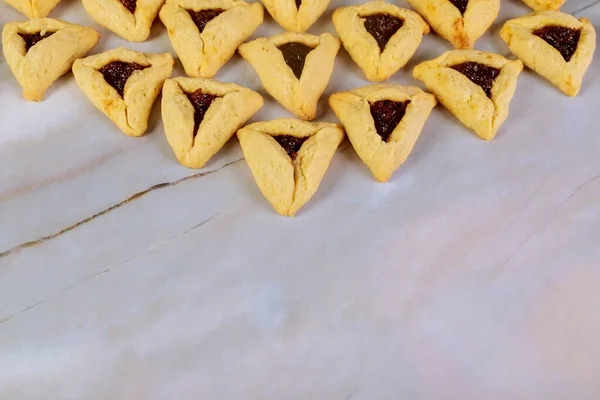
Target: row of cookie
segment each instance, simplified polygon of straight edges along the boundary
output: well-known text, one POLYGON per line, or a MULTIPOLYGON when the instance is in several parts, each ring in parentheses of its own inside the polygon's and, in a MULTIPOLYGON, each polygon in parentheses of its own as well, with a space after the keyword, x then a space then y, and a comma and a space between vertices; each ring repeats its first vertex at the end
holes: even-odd
MULTIPOLYGON (((449 41, 457 48, 472 48, 475 41, 487 30, 499 12, 500 0, 409 0, 410 4, 430 23, 436 32, 449 41)), ((137 0, 82 0, 84 8, 98 23, 128 40, 137 42, 146 40, 150 33, 150 29, 165 0, 146 0, 138 7, 137 0)), ((330 0, 261 0, 274 20, 286 30, 296 32, 305 32, 316 22, 328 7, 330 0)), ((38 1, 22 0, 3 0, 31 19, 47 17, 61 0, 42 0, 38 1)), ((522 0, 535 11, 558 10, 565 0, 522 0)), ((240 0, 213 0, 205 2, 203 9, 209 9, 225 11, 246 3, 240 0)), ((197 2, 186 0, 167 0, 166 4, 176 7, 194 9, 198 6, 197 2)), ((244 22, 238 19, 237 23, 244 22)))

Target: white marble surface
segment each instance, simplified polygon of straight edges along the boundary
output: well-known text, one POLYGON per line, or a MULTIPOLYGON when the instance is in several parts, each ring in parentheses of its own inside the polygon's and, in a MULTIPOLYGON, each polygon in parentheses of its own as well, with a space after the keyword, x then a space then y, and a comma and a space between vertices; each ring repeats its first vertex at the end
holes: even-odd
MULTIPOLYGON (((86 100, 69 74, 51 88, 42 104, 27 103, 2 59, 0 75, 0 399, 287 399, 600 399, 600 126, 600 63, 596 59, 587 74, 580 96, 572 100, 528 70, 521 75, 509 118, 493 142, 480 141, 441 107, 436 107, 409 161, 385 184, 377 183, 344 142, 314 199, 293 219, 277 216, 260 194, 234 140, 201 171, 186 170, 177 163, 163 135, 158 104, 152 114, 150 134, 140 139, 126 138, 86 100)), ((519 1, 504 0, 499 20, 476 47, 508 54, 497 33, 505 19, 529 12, 519 1)), ((328 93, 365 84, 357 67, 341 51, 328 93)), ((408 67, 390 81, 415 85, 409 72, 416 63, 436 56, 450 47, 434 35, 429 35, 408 67)), ((250 66, 236 56, 217 77, 260 89, 260 84, 250 66)), ((52 16, 97 27, 76 0, 65 0, 52 16)), ((591 0, 568 0, 564 9, 600 25, 600 5, 591 0)), ((171 51, 163 25, 156 23, 150 42, 127 46, 148 51, 171 51)), ((289 115, 269 99, 255 120, 289 115)), ((95 53, 126 43, 104 30, 95 53)), ((332 31, 330 10, 345 2, 335 1, 312 32, 332 31)), ((0 24, 21 17, 10 8, 0 3, 0 24)), ((257 36, 280 31, 269 19, 257 36)), ((320 118, 334 121, 323 97, 320 118)))

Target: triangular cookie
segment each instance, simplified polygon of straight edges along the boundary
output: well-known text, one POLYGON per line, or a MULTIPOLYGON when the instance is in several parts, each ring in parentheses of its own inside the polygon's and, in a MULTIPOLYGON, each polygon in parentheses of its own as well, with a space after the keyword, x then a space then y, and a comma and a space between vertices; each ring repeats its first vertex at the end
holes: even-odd
POLYGON ((438 101, 452 113, 465 125, 476 132, 482 139, 489 140, 494 138, 497 131, 508 115, 510 102, 516 89, 517 78, 523 67, 521 60, 512 61, 496 54, 471 50, 456 50, 446 52, 433 60, 422 63, 415 67, 413 71, 414 78, 423 82, 429 90, 437 97, 438 101))
POLYGON ((357 154, 370 169, 376 179, 381 182, 387 181, 398 167, 403 164, 411 152, 431 111, 437 102, 434 96, 416 87, 408 86, 379 84, 367 86, 347 92, 335 93, 329 98, 329 104, 343 124, 347 134, 357 154))
POLYGON ((301 33, 293 33, 289 32, 268 38, 261 38, 244 44, 239 47, 240 54, 253 66, 267 91, 281 104, 290 111, 306 121, 316 118, 317 106, 318 101, 328 84, 334 65, 334 61, 340 46, 340 40, 328 33, 317 36, 301 33))
POLYGON ((482 36, 495 20, 498 14, 500 6, 500 0, 407 0, 420 15, 423 16, 430 26, 438 35, 447 40, 457 49, 469 49, 473 48, 475 41, 482 36))
POLYGON ((560 88, 562 92, 569 96, 576 96, 580 89, 584 75, 592 60, 596 44, 596 35, 593 25, 585 18, 577 19, 571 15, 555 11, 545 11, 528 16, 514 19, 507 21, 500 32, 500 36, 508 45, 512 53, 516 55, 524 64, 560 88))
POLYGON ((82 0, 83 5, 87 12, 96 22, 129 41, 136 42, 143 42, 150 36, 150 29, 159 12, 164 0, 82 0))
POLYGON ((297 32, 304 32, 310 28, 318 19, 328 7, 330 0, 262 0, 262 2, 269 13, 277 23, 288 31, 297 32))
POLYGON ((561 6, 565 3, 565 0, 523 0, 524 3, 536 11, 555 10, 559 10, 561 6))
POLYGON ((239 45, 250 37, 263 20, 263 7, 257 3, 247 3, 242 0, 168 0, 160 12, 160 18, 168 30, 170 40, 184 67, 187 76, 210 78, 232 57, 239 45))
POLYGON ((107 116, 126 134, 130 136, 141 136, 146 132, 149 116, 152 106, 162 87, 165 80, 171 76, 174 61, 170 53, 158 54, 137 52, 120 47, 100 54, 77 60, 73 65, 73 72, 78 85, 92 103, 107 116))
POLYGON ((331 123, 314 123, 293 119, 280 119, 271 121, 255 123, 240 129, 237 133, 243 153, 260 190, 279 214, 293 216, 315 193, 338 146, 344 138, 344 131, 339 125, 331 123))
POLYGON ((336 29, 344 46, 354 61, 363 71, 368 80, 378 82, 386 80, 406 64, 414 54, 421 42, 423 34, 429 33, 429 26, 417 13, 404 9, 383 1, 375 1, 356 6, 341 7, 334 12, 333 21, 336 29))
POLYGON ((43 18, 47 17, 54 8, 59 4, 61 0, 2 0, 6 3, 10 5, 18 11, 26 16, 30 19, 43 18))
POLYGON ((4 55, 8 64, 19 83, 23 88, 23 95, 27 100, 36 101, 41 101, 45 92, 60 76, 69 71, 74 61, 88 53, 95 46, 101 35, 91 28, 73 24, 54 19, 45 18, 21 22, 9 22, 4 26, 2 34, 2 42, 4 55))
POLYGON ((247 120, 251 118, 263 105, 263 100, 260 95, 246 88, 230 83, 223 83, 207 79, 191 78, 175 78, 166 80, 163 88, 162 105, 162 118, 167 139, 180 163, 188 168, 202 168, 209 159, 220 150, 223 146, 247 120))

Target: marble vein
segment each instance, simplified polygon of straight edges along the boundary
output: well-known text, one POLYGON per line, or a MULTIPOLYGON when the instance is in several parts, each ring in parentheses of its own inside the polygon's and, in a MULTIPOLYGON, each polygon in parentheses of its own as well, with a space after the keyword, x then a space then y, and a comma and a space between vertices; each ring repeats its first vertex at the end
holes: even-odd
POLYGON ((567 203, 581 190, 594 182, 599 179, 600 179, 600 174, 599 174, 594 177, 588 180, 580 185, 561 203, 561 207, 565 205, 567 203))
POLYGON ((67 227, 53 234, 31 241, 20 244, 0 253, 0 258, 8 256, 23 249, 36 246, 43 243, 56 238, 96 219, 108 213, 124 206, 148 194, 153 191, 177 185, 190 180, 200 178, 214 173, 243 160, 243 158, 227 163, 220 167, 214 170, 201 172, 195 174, 189 175, 174 181, 165 182, 154 185, 149 188, 130 196, 126 199, 103 210, 74 224, 67 227))

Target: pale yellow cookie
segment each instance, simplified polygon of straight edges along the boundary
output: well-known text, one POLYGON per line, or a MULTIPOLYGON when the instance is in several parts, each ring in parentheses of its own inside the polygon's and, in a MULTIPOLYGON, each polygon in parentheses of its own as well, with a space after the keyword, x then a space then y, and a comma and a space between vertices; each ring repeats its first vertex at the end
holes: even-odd
POLYGON ((420 44, 423 35, 429 33, 429 26, 417 13, 404 9, 383 1, 375 1, 359 5, 338 8, 333 15, 333 21, 337 32, 345 48, 355 62, 363 71, 367 79, 374 82, 378 82, 386 80, 406 64, 414 54, 420 44))
POLYGON ((498 14, 500 6, 500 0, 456 0, 452 2, 448 0, 407 0, 418 13, 427 21, 430 26, 438 35, 447 40, 457 49, 469 49, 473 48, 475 41, 482 36, 495 20, 498 14))
POLYGON ((561 6, 565 3, 565 0, 523 0, 524 3, 536 11, 555 10, 559 10, 561 6))
POLYGON ((137 52, 120 47, 104 53, 98 54, 77 60, 73 65, 73 71, 77 84, 95 106, 106 115, 128 136, 141 136, 146 132, 150 113, 155 100, 162 88, 164 81, 171 76, 174 61, 170 53, 158 54, 137 52))
POLYGON ((242 0, 168 0, 160 12, 160 19, 167 28, 171 44, 178 55, 188 76, 210 78, 232 57, 239 45, 249 38, 263 21, 263 7, 257 3, 247 3, 242 0))
POLYGON ((460 120, 464 125, 473 130, 483 139, 490 140, 494 138, 499 128, 508 116, 510 103, 516 89, 518 75, 522 72, 523 65, 520 60, 512 61, 499 55, 491 53, 471 50, 456 50, 446 52, 433 60, 422 63, 415 67, 413 71, 414 78, 423 82, 429 90, 437 97, 438 101, 460 120), (479 84, 475 83, 481 75, 489 78, 479 84))
POLYGON ((82 0, 82 3, 87 12, 96 22, 129 41, 134 42, 143 42, 149 37, 151 28, 164 1, 163 0, 82 0))
POLYGON ((211 157, 218 152, 243 124, 255 114, 263 106, 263 99, 259 94, 246 88, 230 83, 224 83, 206 79, 194 78, 175 78, 165 81, 162 97, 162 118, 167 139, 180 163, 188 168, 202 168, 211 157))
POLYGON ((42 18, 47 17, 54 8, 59 4, 61 0, 2 0, 6 3, 14 8, 18 11, 26 16, 31 19, 42 18))
POLYGON ((261 0, 267 10, 276 22, 288 31, 297 32, 304 32, 310 28, 318 19, 328 7, 330 0, 261 0))
POLYGON ((330 97, 329 104, 343 124, 347 134, 357 154, 370 169, 375 178, 381 182, 387 181, 398 167, 403 164, 411 152, 431 111, 437 102, 434 96, 416 87, 386 84, 366 86, 346 92, 336 93, 330 97))
POLYGON ((339 125, 330 123, 319 123, 307 122, 295 119, 280 119, 271 121, 255 123, 240 129, 237 133, 247 163, 260 190, 280 215, 293 216, 315 193, 337 148, 344 138, 344 131, 339 125))
POLYGON ((317 36, 301 33, 294 33, 289 32, 268 38, 261 38, 244 44, 239 47, 239 52, 254 68, 268 93, 292 113, 305 120, 311 120, 316 118, 318 100, 326 88, 330 79, 336 56, 340 46, 340 41, 334 36, 327 33, 317 36))
POLYGON ((581 88, 583 77, 591 62, 595 51, 596 37, 594 26, 585 18, 577 19, 571 15, 555 11, 546 11, 507 21, 500 32, 500 36, 508 45, 512 53, 516 55, 524 64, 554 84, 564 93, 569 96, 576 96, 581 88))
POLYGON ((74 61, 88 53, 99 40, 100 34, 91 28, 48 18, 20 22, 10 22, 4 25, 2 36, 2 45, 5 58, 14 75, 19 83, 23 88, 23 95, 27 100, 36 101, 42 100, 45 91, 61 76, 70 70, 74 61))

